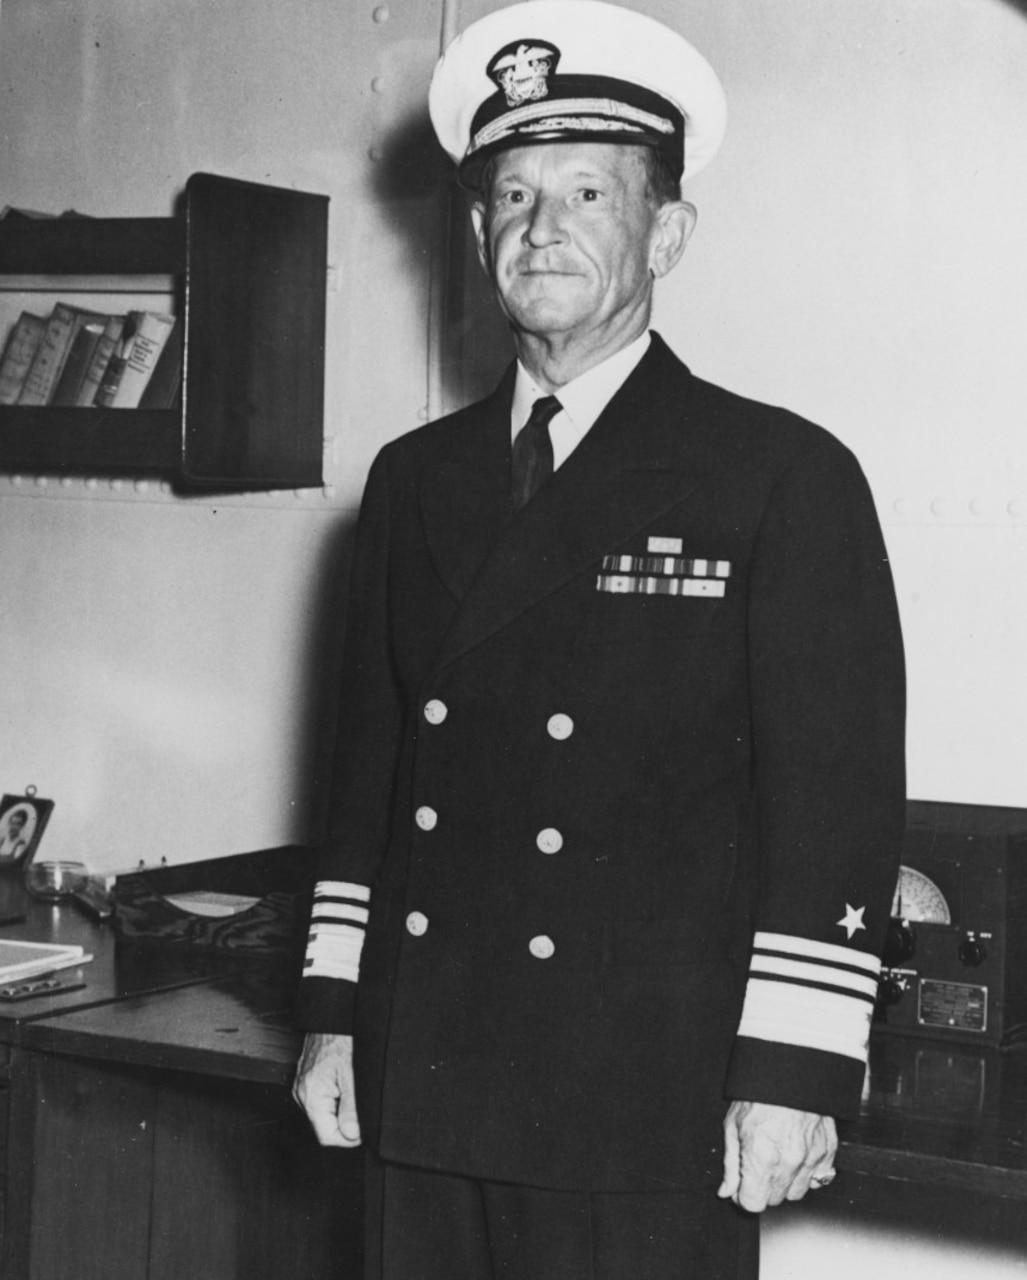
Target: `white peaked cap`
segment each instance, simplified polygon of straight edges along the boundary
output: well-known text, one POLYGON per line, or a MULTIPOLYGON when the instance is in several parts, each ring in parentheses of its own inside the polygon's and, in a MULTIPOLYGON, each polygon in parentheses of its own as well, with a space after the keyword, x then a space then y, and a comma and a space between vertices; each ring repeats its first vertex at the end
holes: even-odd
POLYGON ((429 94, 429 111, 439 142, 460 168, 462 181, 473 186, 487 157, 510 147, 562 141, 597 141, 649 145, 661 151, 676 177, 692 177, 713 157, 723 139, 727 107, 720 81, 704 57, 676 31, 634 10, 596 0, 522 0, 475 21, 451 42, 436 67, 429 94))

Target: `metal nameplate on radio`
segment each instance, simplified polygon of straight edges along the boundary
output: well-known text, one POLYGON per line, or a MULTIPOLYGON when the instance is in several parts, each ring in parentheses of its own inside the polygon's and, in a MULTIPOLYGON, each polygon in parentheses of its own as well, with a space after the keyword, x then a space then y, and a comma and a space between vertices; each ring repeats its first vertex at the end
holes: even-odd
POLYGON ((987 1029, 988 988, 983 986, 921 978, 918 990, 918 1021, 921 1026, 984 1033, 987 1029))

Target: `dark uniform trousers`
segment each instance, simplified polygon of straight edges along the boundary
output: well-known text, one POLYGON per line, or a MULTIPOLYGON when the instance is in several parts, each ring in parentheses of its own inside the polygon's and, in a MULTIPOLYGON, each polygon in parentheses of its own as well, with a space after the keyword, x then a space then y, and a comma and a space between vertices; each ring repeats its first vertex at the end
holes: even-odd
POLYGON ((652 1194, 565 1192, 483 1181, 393 1164, 369 1154, 366 1193, 365 1280, 755 1280, 758 1275, 758 1219, 717 1198, 709 1187, 689 1193, 652 1194))

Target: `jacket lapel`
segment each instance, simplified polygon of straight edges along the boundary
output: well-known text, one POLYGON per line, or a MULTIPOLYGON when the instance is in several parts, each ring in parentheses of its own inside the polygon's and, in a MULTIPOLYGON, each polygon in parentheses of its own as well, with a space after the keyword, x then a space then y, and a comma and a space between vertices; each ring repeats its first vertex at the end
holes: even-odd
POLYGON ((428 550, 439 574, 456 601, 463 601, 474 577, 501 536, 513 513, 510 495, 511 442, 510 413, 516 368, 512 365, 491 397, 465 411, 462 417, 447 427, 446 449, 440 460, 419 481, 419 499, 422 525, 428 550))
MULTIPOLYGON (((682 420, 686 419, 690 374, 655 334, 649 351, 568 460, 522 511, 510 517, 470 582, 433 666, 438 670, 480 644, 677 503, 701 482, 702 475, 687 473, 682 420)), ((501 482, 508 492, 508 471, 501 482)))

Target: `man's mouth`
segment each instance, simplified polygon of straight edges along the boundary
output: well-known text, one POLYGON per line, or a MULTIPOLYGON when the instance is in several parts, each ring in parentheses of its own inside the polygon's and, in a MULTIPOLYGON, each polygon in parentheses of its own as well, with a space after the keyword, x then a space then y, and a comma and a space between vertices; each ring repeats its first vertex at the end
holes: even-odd
POLYGON ((559 266, 525 265, 518 268, 516 274, 523 276, 568 276, 580 274, 578 272, 568 268, 559 266))

